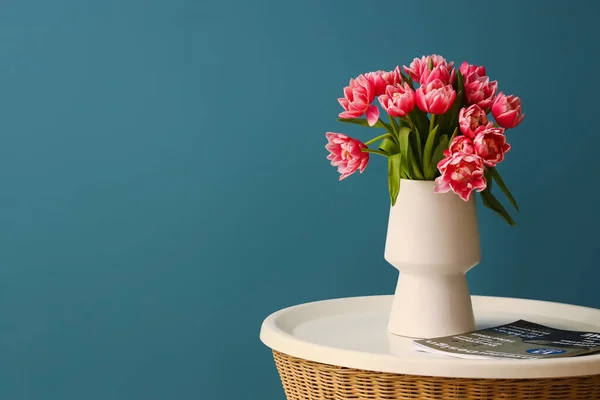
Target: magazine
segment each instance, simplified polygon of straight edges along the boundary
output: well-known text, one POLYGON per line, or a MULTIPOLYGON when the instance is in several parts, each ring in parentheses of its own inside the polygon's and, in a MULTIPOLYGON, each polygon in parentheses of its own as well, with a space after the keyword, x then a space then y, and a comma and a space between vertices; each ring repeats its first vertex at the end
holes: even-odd
POLYGON ((563 330, 545 326, 523 320, 521 320, 508 324, 479 330, 463 334, 437 338, 413 340, 415 350, 424 352, 453 357, 475 359, 540 359, 579 356, 600 351, 600 333, 563 330))

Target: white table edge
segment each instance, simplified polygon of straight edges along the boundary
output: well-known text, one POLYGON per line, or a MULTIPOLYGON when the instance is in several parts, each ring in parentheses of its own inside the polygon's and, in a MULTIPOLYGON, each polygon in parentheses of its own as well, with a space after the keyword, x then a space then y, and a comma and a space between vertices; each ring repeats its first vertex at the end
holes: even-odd
MULTIPOLYGON (((573 363, 574 357, 542 360, 482 360, 447 358, 425 358, 419 359, 383 354, 368 353, 346 349, 333 348, 303 341, 283 331, 276 326, 277 317, 296 308, 311 306, 324 302, 366 298, 391 297, 390 295, 375 295, 314 301, 284 308, 271 314, 263 321, 260 331, 260 340, 268 347, 275 351, 306 360, 343 367, 377 372, 424 376, 456 378, 509 379, 532 379, 583 376, 600 374, 600 355, 595 356, 577 357, 577 362, 573 363), (445 368, 435 368, 435 361, 444 363, 445 368), (542 366, 552 366, 557 368, 543 368, 541 372, 536 370, 542 366), (569 366, 569 371, 565 372, 565 366, 569 366)), ((582 310, 599 311, 588 307, 538 300, 484 296, 472 296, 478 299, 501 299, 544 303, 548 306, 558 307, 565 306, 581 308, 582 310)))

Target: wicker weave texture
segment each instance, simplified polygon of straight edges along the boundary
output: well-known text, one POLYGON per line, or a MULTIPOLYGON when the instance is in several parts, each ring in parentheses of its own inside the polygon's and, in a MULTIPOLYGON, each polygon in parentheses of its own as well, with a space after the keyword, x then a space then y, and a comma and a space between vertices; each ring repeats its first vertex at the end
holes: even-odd
POLYGON ((450 400, 600 400, 600 375, 563 378, 526 379, 478 379, 431 377, 372 372, 335 366, 304 360, 274 351, 275 362, 288 400, 450 400))

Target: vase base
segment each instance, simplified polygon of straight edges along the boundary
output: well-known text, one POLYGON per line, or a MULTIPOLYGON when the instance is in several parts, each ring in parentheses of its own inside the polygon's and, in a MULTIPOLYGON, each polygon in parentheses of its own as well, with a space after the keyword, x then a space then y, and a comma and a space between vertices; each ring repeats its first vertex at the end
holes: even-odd
POLYGON ((465 274, 447 275, 424 275, 401 273, 398 282, 388 325, 388 332, 394 335, 417 339, 440 337, 465 333, 475 330, 475 321, 467 282, 465 274))

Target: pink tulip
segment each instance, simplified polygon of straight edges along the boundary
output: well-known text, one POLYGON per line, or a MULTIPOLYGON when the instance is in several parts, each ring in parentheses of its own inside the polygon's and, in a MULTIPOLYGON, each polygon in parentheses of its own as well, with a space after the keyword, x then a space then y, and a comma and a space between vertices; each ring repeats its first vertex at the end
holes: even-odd
POLYGON ((367 148, 367 146, 359 140, 351 138, 344 134, 328 132, 326 135, 328 142, 325 147, 330 153, 326 159, 331 160, 331 165, 338 167, 338 171, 341 175, 339 179, 340 181, 351 175, 358 170, 362 173, 367 166, 369 159, 369 153, 361 151, 362 148, 367 148))
POLYGON ((456 153, 473 154, 474 150, 473 143, 471 139, 462 135, 458 135, 460 136, 456 136, 450 144, 449 148, 444 151, 444 155, 447 157, 456 153))
POLYGON ((402 83, 402 76, 400 71, 400 67, 396 66, 393 71, 387 71, 382 74, 383 80, 389 85, 394 85, 397 83, 402 83))
POLYGON ((379 119, 379 110, 376 106, 371 104, 375 97, 375 90, 372 83, 362 74, 355 79, 351 79, 349 86, 344 88, 344 98, 339 98, 338 101, 345 111, 339 114, 339 118, 356 118, 360 117, 366 113, 366 115, 369 126, 373 126, 379 119))
POLYGON ((466 108, 462 108, 459 113, 459 124, 461 132, 466 136, 470 138, 474 138, 477 134, 479 132, 484 129, 488 125, 488 121, 486 113, 483 109, 476 104, 474 104, 466 108))
POLYGON ((396 67, 396 69, 392 71, 383 71, 381 70, 365 74, 365 76, 373 85, 376 97, 381 95, 385 93, 387 86, 401 83, 402 79, 399 67, 396 67))
POLYGON ((446 113, 449 110, 456 98, 456 93, 451 85, 445 85, 441 80, 437 79, 424 86, 420 86, 416 92, 416 102, 419 108, 423 111, 438 115, 446 113))
POLYGON ((522 107, 520 98, 513 95, 506 96, 501 91, 496 98, 492 106, 492 114, 499 125, 505 128, 514 128, 523 121, 525 115, 522 112, 522 107))
POLYGON ((484 66, 470 65, 466 61, 461 64, 460 68, 460 72, 463 77, 465 82, 471 81, 477 77, 482 77, 486 75, 486 70, 484 66))
POLYGON ((477 77, 470 81, 465 83, 464 90, 465 88, 466 102, 470 105, 476 104, 481 108, 486 110, 492 106, 498 85, 497 81, 490 82, 488 76, 483 76, 481 77, 477 77))
POLYGON ((483 159, 484 164, 493 168, 498 163, 503 161, 505 153, 509 151, 511 147, 506 141, 506 137, 504 134, 504 129, 490 126, 478 133, 476 137, 473 140, 474 149, 476 154, 483 159))
POLYGON ((364 74, 365 78, 370 82, 373 88, 375 97, 385 93, 385 90, 387 86, 387 82, 384 80, 383 75, 384 71, 374 71, 376 72, 371 72, 364 74))
POLYGON ((421 83, 421 78, 425 70, 429 69, 428 65, 430 60, 432 61, 433 68, 442 65, 446 67, 449 72, 453 70, 453 62, 447 63, 445 58, 439 55, 434 54, 429 56, 422 56, 421 59, 416 58, 411 62, 410 67, 403 66, 406 73, 411 77, 414 82, 421 83))
POLYGON ((382 106, 391 117, 404 117, 414 109, 415 103, 415 93, 408 83, 404 82, 401 86, 401 84, 389 85, 386 90, 386 94, 380 96, 379 101, 382 106))
POLYGON ((487 184, 484 175, 484 164, 481 158, 474 154, 456 153, 444 159, 438 163, 438 168, 442 174, 435 181, 434 192, 439 193, 449 192, 451 190, 460 196, 464 201, 468 201, 473 191, 476 190, 480 192, 486 188, 487 184))
POLYGON ((427 63, 431 59, 434 68, 435 67, 439 65, 446 65, 449 71, 453 68, 454 62, 447 63, 446 59, 443 57, 439 55, 434 54, 427 57, 427 63))
POLYGON ((402 83, 402 79, 400 67, 396 65, 396 67, 393 71, 385 72, 382 75, 383 79, 386 81, 387 85, 392 85, 400 83, 402 83))
POLYGON ((437 79, 441 80, 445 85, 452 84, 454 80, 455 72, 453 68, 451 73, 445 65, 439 65, 430 70, 428 68, 423 71, 420 81, 421 85, 426 85, 433 81, 437 79))

